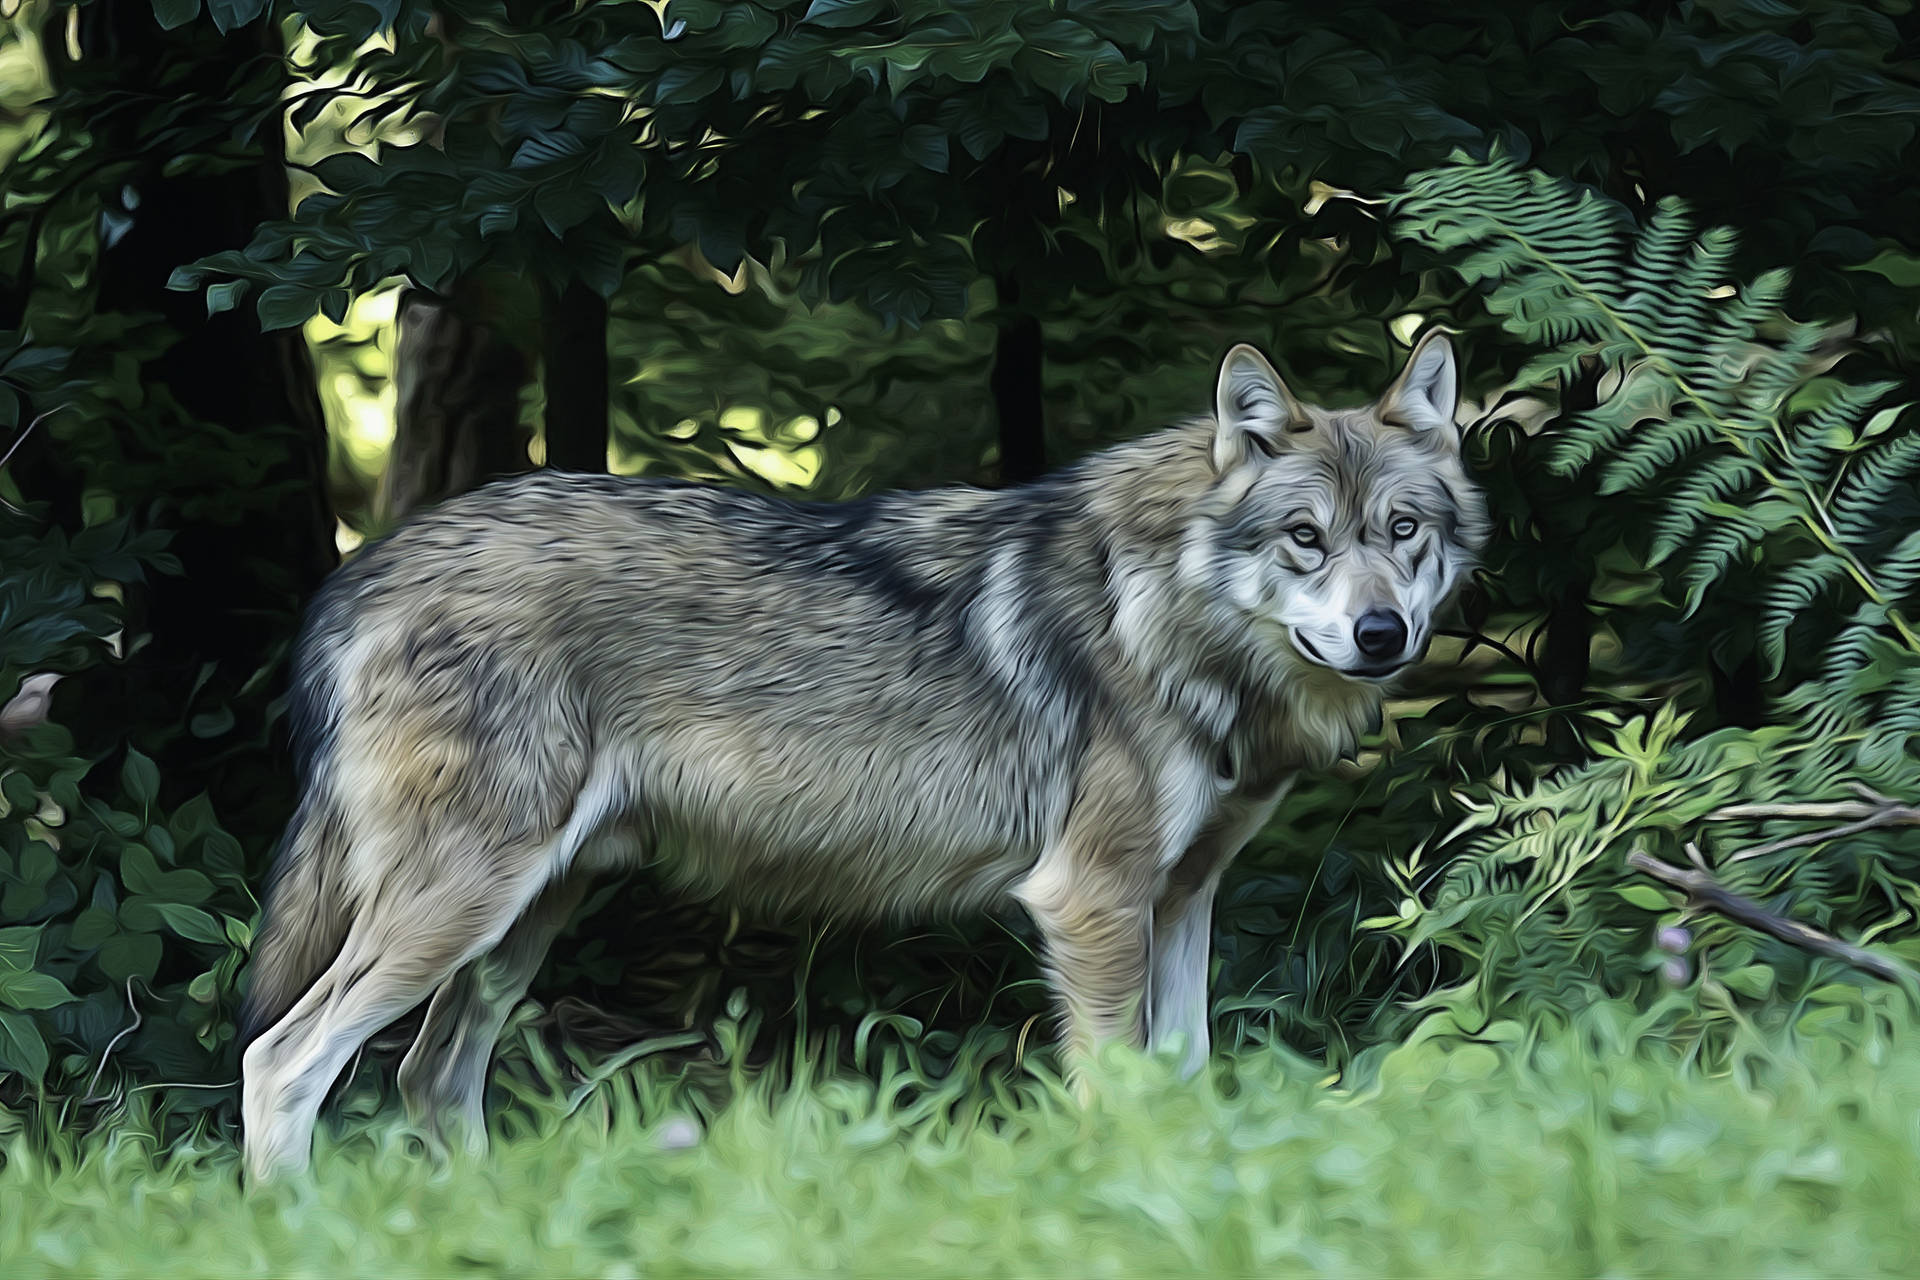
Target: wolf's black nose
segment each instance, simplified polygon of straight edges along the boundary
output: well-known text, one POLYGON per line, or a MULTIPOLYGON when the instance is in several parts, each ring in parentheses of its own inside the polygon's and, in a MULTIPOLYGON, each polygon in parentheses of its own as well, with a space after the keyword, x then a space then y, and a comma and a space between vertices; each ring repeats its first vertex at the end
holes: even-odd
POLYGON ((1398 614, 1387 610, 1370 610, 1359 618, 1355 625, 1355 640, 1362 654, 1371 659, 1380 660, 1397 656, 1404 650, 1408 637, 1407 627, 1398 614))

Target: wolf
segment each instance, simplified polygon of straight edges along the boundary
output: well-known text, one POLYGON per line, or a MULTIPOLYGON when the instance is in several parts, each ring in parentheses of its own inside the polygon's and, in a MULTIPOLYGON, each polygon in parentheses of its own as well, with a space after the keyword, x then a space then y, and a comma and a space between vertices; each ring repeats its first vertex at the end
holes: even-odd
POLYGON ((806 503, 686 482, 542 472, 495 482, 421 514, 338 569, 312 601, 297 644, 290 707, 303 790, 277 856, 243 1007, 243 1125, 247 1166, 260 1177, 304 1168, 323 1095, 367 1038, 425 1000, 428 1010, 397 1077, 410 1114, 485 1142, 483 1095, 497 1034, 595 876, 648 863, 682 890, 837 918, 893 920, 1018 902, 1035 920, 1062 1021, 1067 1075, 1084 1097, 1090 1056, 1109 1042, 1178 1053, 1188 1075, 1207 1060, 1212 903, 1223 872, 1302 771, 1330 766, 1380 720, 1386 682, 1426 653, 1439 613, 1474 565, 1489 523, 1462 457, 1454 351, 1436 330, 1371 406, 1337 411, 1300 402, 1257 348, 1238 345, 1219 364, 1212 413, 1108 448, 1024 487, 889 493, 845 503, 806 503))

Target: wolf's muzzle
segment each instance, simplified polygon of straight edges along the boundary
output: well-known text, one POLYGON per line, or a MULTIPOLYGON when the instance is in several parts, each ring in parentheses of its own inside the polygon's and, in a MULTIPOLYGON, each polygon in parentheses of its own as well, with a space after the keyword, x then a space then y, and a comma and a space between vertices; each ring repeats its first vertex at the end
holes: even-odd
POLYGON ((1409 634, 1405 621, 1396 613, 1388 610, 1374 609, 1365 613, 1356 621, 1354 634, 1356 646, 1363 655, 1377 665, 1398 657, 1405 649, 1409 634))

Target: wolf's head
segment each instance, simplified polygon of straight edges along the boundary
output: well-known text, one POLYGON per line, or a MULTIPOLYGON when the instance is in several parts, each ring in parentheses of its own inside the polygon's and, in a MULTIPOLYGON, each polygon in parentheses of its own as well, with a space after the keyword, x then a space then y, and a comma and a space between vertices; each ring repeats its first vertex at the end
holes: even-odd
POLYGON ((1249 345, 1236 347, 1223 360, 1217 383, 1213 459, 1224 504, 1213 522, 1209 575, 1257 634, 1281 629, 1303 659, 1360 680, 1383 680, 1425 653, 1438 611, 1463 579, 1488 534, 1484 506, 1461 461, 1455 358, 1446 337, 1434 332, 1419 344, 1398 376, 1376 403, 1361 409, 1329 410, 1298 402, 1265 357, 1249 345))

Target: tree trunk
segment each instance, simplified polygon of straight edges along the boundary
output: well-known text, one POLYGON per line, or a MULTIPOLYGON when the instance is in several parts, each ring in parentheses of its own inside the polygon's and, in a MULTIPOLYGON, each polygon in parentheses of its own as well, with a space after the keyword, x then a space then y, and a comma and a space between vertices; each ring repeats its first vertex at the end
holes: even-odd
MULTIPOLYGON (((1587 604, 1593 588, 1593 565, 1577 553, 1576 547, 1581 531, 1548 514, 1542 520, 1547 552, 1566 565, 1567 574, 1549 604, 1539 675, 1543 697, 1550 706, 1571 707, 1584 700, 1591 671, 1593 616, 1587 604)), ((1596 362, 1589 362, 1562 386, 1561 417, 1591 410, 1597 403, 1601 368, 1596 362)), ((1547 733, 1548 747, 1560 756, 1572 758, 1585 754, 1577 722, 1570 713, 1549 720, 1547 733)), ((1561 509, 1548 492, 1540 509, 1549 514, 1561 509)))
POLYGON ((576 279, 562 288, 542 286, 542 335, 546 410, 545 414, 546 466, 562 470, 599 473, 607 470, 609 419, 608 305, 604 298, 576 279))
POLYGON ((1001 484, 1010 486, 1026 483, 1044 474, 1047 468, 1043 396, 1043 370, 1044 352, 1041 325, 1036 317, 1019 309, 1020 292, 1017 280, 1005 275, 997 281, 999 316, 990 384, 998 418, 1001 484))
POLYGON ((1757 653, 1751 653, 1729 669, 1711 655, 1708 659, 1708 672, 1713 694, 1715 712, 1720 725, 1747 728, 1756 728, 1766 723, 1768 709, 1761 660, 1757 653))
POLYGON ((396 432, 387 468, 382 475, 375 505, 378 522, 389 528, 416 510, 476 487, 495 477, 529 470, 529 434, 520 421, 520 393, 529 376, 528 363, 519 348, 500 333, 493 298, 479 282, 469 277, 446 298, 411 289, 401 299, 395 355, 396 432))

